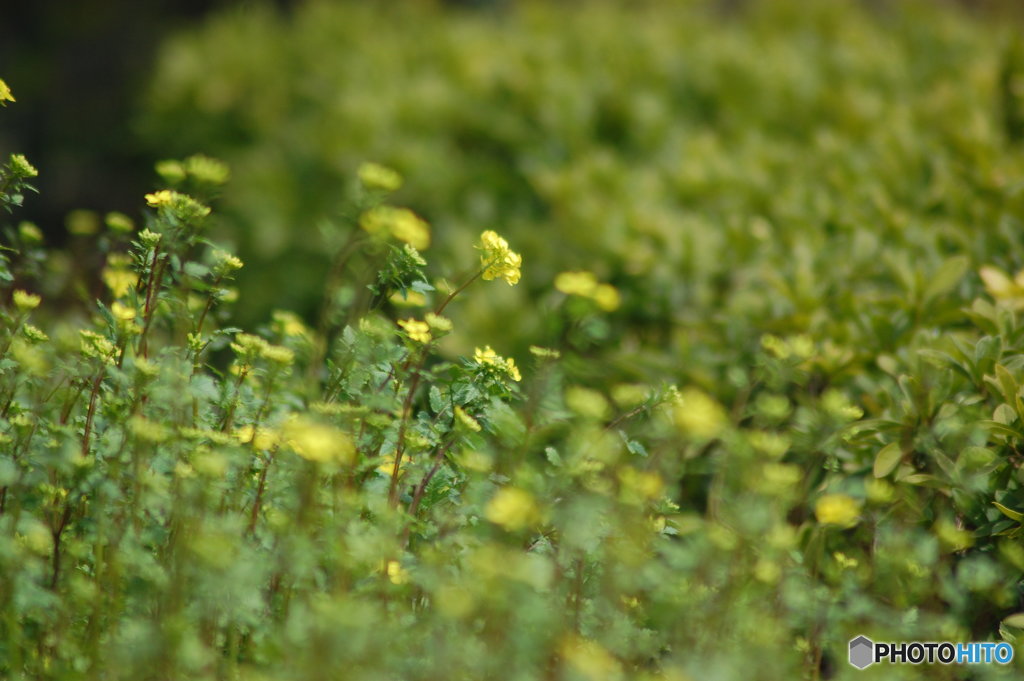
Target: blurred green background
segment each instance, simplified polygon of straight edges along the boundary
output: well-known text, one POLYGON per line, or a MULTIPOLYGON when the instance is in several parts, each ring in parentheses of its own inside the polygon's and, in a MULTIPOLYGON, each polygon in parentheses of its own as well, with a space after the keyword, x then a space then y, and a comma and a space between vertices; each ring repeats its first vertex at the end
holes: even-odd
POLYGON ((950 255, 965 253, 976 267, 1000 253, 1003 267, 1017 268, 1019 194, 1012 180, 1020 166, 1014 142, 1019 92, 1008 85, 1017 69, 1012 3, 894 2, 317 2, 39 3, 13 8, 0 47, 5 74, 17 94, 0 145, 26 152, 40 168, 45 201, 30 201, 26 212, 59 244, 66 212, 75 208, 134 211, 153 184, 152 162, 201 152, 225 159, 234 176, 220 200, 216 238, 236 247, 248 265, 240 278, 239 322, 252 326, 278 307, 314 314, 328 263, 320 231, 353 229, 345 210, 359 162, 370 159, 394 166, 408 179, 394 201, 420 213, 433 225, 432 272, 451 274, 470 266, 474 236, 486 228, 500 231, 524 256, 524 283, 513 290, 495 287, 452 312, 471 344, 503 337, 506 351, 524 351, 527 343, 569 344, 584 352, 601 345, 609 370, 634 379, 692 366, 707 382, 734 360, 731 347, 755 342, 761 333, 811 332, 852 347, 891 347, 942 309, 919 309, 914 319, 890 329, 905 303, 950 255), (562 298, 550 285, 559 271, 586 269, 619 288, 624 302, 614 314, 573 314, 571 323, 553 322, 562 298))

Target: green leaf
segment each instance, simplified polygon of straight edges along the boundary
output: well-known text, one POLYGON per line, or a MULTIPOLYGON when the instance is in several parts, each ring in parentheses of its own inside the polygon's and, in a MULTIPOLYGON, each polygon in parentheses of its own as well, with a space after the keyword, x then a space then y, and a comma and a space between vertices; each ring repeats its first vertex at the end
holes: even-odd
POLYGON ((997 502, 993 502, 993 505, 1002 513, 1013 520, 1020 522, 1024 519, 1024 514, 1013 510, 997 502))
POLYGON ((883 478, 890 474, 896 467, 902 459, 903 453, 898 442, 893 442, 882 448, 876 455, 873 468, 873 473, 876 478, 883 478))
POLYGON ((1003 619, 1002 621, 1003 625, 1024 629, 1024 612, 1020 612, 1011 615, 1003 619))
POLYGON ((925 289, 923 297, 926 302, 943 295, 953 290, 963 277, 969 268, 970 262, 968 257, 964 255, 959 255, 947 259, 939 268, 925 289))

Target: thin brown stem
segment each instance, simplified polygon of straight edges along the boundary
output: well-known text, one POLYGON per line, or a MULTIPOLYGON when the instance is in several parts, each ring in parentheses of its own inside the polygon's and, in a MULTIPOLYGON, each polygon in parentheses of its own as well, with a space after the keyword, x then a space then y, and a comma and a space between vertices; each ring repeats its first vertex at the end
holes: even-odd
POLYGON ((104 370, 102 367, 93 381, 90 396, 83 436, 81 452, 83 456, 88 456, 90 439, 99 391, 101 386, 104 370))

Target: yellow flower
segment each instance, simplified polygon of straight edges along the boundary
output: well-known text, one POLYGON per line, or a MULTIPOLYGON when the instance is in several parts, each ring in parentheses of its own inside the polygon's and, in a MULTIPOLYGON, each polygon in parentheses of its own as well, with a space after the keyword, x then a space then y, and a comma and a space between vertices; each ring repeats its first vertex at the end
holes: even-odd
POLYGON ((484 271, 482 276, 484 280, 492 280, 498 278, 504 278, 509 285, 516 285, 520 279, 522 259, 520 255, 511 250, 506 240, 493 231, 487 230, 481 234, 477 249, 482 251, 480 258, 484 271))
POLYGON ((116 347, 106 338, 90 330, 80 330, 81 352, 87 357, 98 358, 107 363, 113 363, 113 358, 117 351, 116 347))
POLYGON ((505 528, 510 531, 517 531, 535 523, 539 518, 539 511, 532 495, 524 490, 512 487, 505 487, 498 491, 486 507, 485 515, 488 520, 505 528))
POLYGON ((492 366, 496 367, 517 382, 521 380, 521 375, 512 358, 505 359, 495 353, 491 346, 486 346, 482 349, 476 348, 474 352, 474 359, 478 364, 492 366))
POLYGON ((155 163, 155 171, 163 179, 172 185, 176 185, 182 182, 186 178, 187 172, 184 166, 180 161, 174 160, 162 160, 155 163))
POLYGON ((815 504, 815 514, 819 523, 836 525, 846 528, 851 527, 857 524, 860 512, 860 503, 851 496, 840 493, 822 495, 815 504))
POLYGON ((152 207, 158 207, 169 206, 173 201, 175 192, 168 190, 161 190, 156 192, 144 195, 148 205, 152 207))
POLYGON ((392 584, 399 585, 406 583, 408 580, 408 573, 400 564, 397 560, 389 560, 386 565, 386 573, 392 584))
POLYGON ((22 312, 28 312, 38 307, 41 302, 41 297, 22 290, 16 290, 13 294, 13 301, 16 308, 22 312))
POLYGON ((557 290, 568 295, 577 295, 585 297, 589 297, 598 284, 596 278, 592 273, 584 271, 577 272, 563 272, 555 276, 554 285, 557 290))
POLYGON ((8 85, 0 78, 0 105, 6 106, 5 101, 16 102, 8 85))
POLYGON ((110 307, 110 311, 115 319, 122 322, 127 322, 133 320, 136 316, 137 312, 135 308, 127 306, 115 300, 110 307))
POLYGON ((372 190, 389 191, 396 191, 402 184, 403 180, 400 174, 392 169, 376 163, 368 162, 362 164, 359 168, 357 172, 360 183, 367 189, 372 190))
POLYGON ((185 159, 184 168, 197 182, 213 185, 220 185, 226 183, 230 176, 230 170, 227 164, 222 161, 201 154, 197 154, 185 159))
POLYGON ((408 244, 418 250, 424 250, 430 246, 430 233, 428 224, 408 209, 385 206, 378 206, 360 216, 360 226, 370 234, 381 236, 387 233, 395 238, 408 244))
POLYGON ((166 440, 170 437, 171 433, 167 427, 160 423, 152 421, 142 416, 138 415, 131 418, 129 425, 132 432, 138 439, 148 443, 158 444, 166 440))
POLYGON ((426 304, 426 298, 422 293, 415 291, 407 290, 404 294, 401 292, 396 292, 391 295, 389 299, 392 304, 399 307, 420 307, 426 304))
POLYGON ((13 154, 10 158, 10 167, 16 175, 23 177, 34 177, 38 176, 38 171, 27 159, 23 154, 13 154))
POLYGON ((424 344, 430 342, 431 338, 430 327, 426 322, 413 319, 399 320, 397 324, 403 328, 411 340, 424 344))
POLYGON ((280 333, 286 337, 303 337, 307 336, 309 332, 302 320, 295 314, 289 311, 274 311, 272 314, 273 321, 280 333))
POLYGON ((261 348, 260 353, 261 357, 277 364, 285 366, 291 365, 294 361, 295 355, 293 351, 286 347, 267 343, 261 348))
POLYGON ((106 214, 105 219, 105 223, 111 230, 122 233, 128 233, 134 230, 134 224, 129 216, 117 211, 113 211, 106 214))
POLYGON ((207 216, 212 210, 190 196, 171 190, 161 190, 144 196, 148 205, 155 208, 171 210, 178 220, 195 220, 207 216))
POLYGON ((225 275, 243 268, 243 263, 239 258, 234 255, 224 251, 216 250, 213 254, 215 262, 214 269, 216 273, 225 275))
POLYGON ((103 280, 115 298, 120 298, 126 295, 132 287, 138 283, 138 275, 130 270, 114 267, 105 267, 101 274, 103 280))
POLYGON ((255 428, 251 425, 247 425, 237 430, 235 435, 239 443, 243 444, 247 444, 251 443, 255 449, 264 450, 268 450, 278 445, 279 439, 277 432, 271 429, 263 428, 255 428))
POLYGON ((609 284, 599 283, 594 274, 586 271, 561 272, 554 280, 554 288, 567 295, 575 295, 593 300, 600 308, 606 311, 613 311, 620 306, 620 296, 618 290, 609 284))
POLYGON ((451 332, 453 325, 449 319, 431 312, 427 312, 425 316, 425 321, 433 331, 444 333, 451 332))
POLYGON ((696 388, 687 388, 678 395, 673 406, 673 416, 675 424, 682 432, 702 438, 711 438, 716 436, 724 426, 727 420, 726 413, 720 404, 711 397, 696 388))
POLYGON ((287 422, 283 428, 283 438, 298 455, 307 460, 319 463, 334 462, 344 464, 351 463, 355 454, 355 449, 351 439, 347 434, 331 426, 303 417, 298 417, 287 422))

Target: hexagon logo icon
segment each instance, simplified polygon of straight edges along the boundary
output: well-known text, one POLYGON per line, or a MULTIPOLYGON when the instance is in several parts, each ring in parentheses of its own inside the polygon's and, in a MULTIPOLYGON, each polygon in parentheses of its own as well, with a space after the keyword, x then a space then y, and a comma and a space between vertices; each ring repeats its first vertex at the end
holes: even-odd
POLYGON ((863 670, 874 662, 873 657, 873 642, 865 636, 861 635, 849 641, 849 663, 856 668, 863 670))

